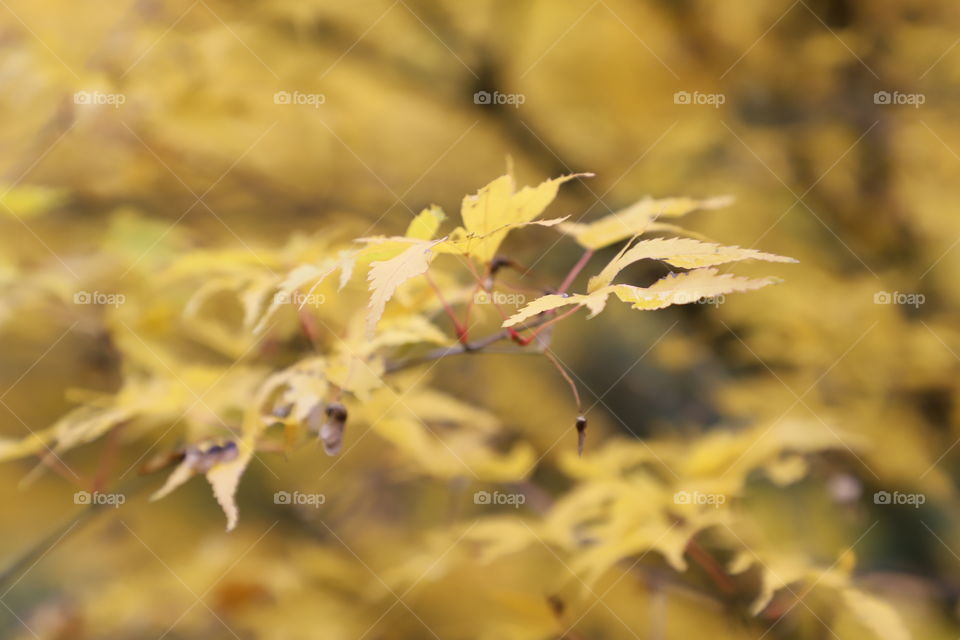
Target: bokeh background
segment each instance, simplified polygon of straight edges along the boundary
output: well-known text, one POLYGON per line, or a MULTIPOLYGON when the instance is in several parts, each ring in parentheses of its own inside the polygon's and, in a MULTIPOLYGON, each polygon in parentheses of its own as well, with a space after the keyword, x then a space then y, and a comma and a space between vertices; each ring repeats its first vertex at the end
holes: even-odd
MULTIPOLYGON (((610 568, 598 589, 571 577, 567 555, 548 544, 506 546, 493 561, 448 533, 492 515, 535 520, 576 485, 574 404, 563 380, 543 358, 471 357, 442 362, 428 375, 436 387, 488 413, 504 443, 522 442, 535 453, 531 473, 505 484, 425 470, 416 456, 363 426, 347 429, 347 453, 331 459, 314 446, 257 460, 240 483, 240 526, 228 535, 208 485, 197 479, 161 502, 146 501, 162 479, 137 473, 146 456, 176 447, 241 393, 248 380, 218 377, 232 362, 274 370, 305 346, 286 336, 262 345, 214 322, 181 326, 182 305, 223 264, 281 273, 357 236, 402 233, 414 213, 435 202, 456 219, 460 201, 513 165, 522 185, 574 171, 596 174, 565 186, 549 213, 589 221, 646 197, 735 195, 729 208, 695 214, 684 225, 718 241, 797 257, 797 265, 747 265, 741 272, 779 275, 782 285, 708 304, 639 313, 617 308, 591 321, 577 315, 557 329, 552 348, 577 377, 591 423, 587 455, 643 442, 712 455, 748 433, 751 443, 786 424, 825 434, 825 451, 807 459, 804 479, 782 487, 752 477, 734 512, 782 557, 851 567, 851 581, 888 603, 917 638, 957 638, 960 555, 957 497, 960 228, 956 211, 960 146, 957 124, 960 7, 951 2, 826 0, 711 2, 690 0, 436 1, 1 0, 0 5, 0 333, 0 427, 8 460, 0 466, 4 526, 0 554, 9 567, 0 597, 0 636, 15 638, 552 638, 888 638, 815 593, 751 616, 749 579, 727 595, 698 566, 677 573, 651 553, 641 574, 610 568), (114 428, 38 473, 39 456, 14 456, 8 449, 76 407, 116 391, 137 359, 183 379, 205 400, 178 421, 176 413, 114 428), (95 487, 125 492, 123 507, 92 512, 74 503, 74 492, 95 487), (476 505, 473 491, 509 487, 530 498, 520 510, 476 505), (270 495, 287 489, 324 494, 321 509, 278 507, 270 495), (76 292, 124 296, 122 304, 77 304, 76 292), (876 492, 922 497, 922 505, 877 503, 876 492)), ((547 282, 558 282, 581 253, 572 241, 542 228, 511 239, 505 248, 547 282)), ((635 267, 634 280, 658 275, 653 267, 635 267)), ((322 310, 323 321, 336 324, 340 310, 322 310)), ((222 301, 221 320, 239 311, 222 301)))

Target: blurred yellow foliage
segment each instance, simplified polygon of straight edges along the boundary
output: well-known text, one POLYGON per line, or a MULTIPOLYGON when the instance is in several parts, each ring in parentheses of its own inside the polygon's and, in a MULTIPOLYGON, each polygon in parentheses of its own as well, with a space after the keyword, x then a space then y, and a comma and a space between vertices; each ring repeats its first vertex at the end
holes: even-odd
POLYGON ((3 334, 0 494, 7 516, 0 573, 0 636, 14 638, 236 638, 723 639, 951 640, 960 635, 957 462, 960 349, 956 199, 960 141, 953 119, 959 9, 949 2, 817 0, 749 2, 366 0, 362 2, 169 0, 99 3, 0 1, 0 160, 0 330, 3 334))

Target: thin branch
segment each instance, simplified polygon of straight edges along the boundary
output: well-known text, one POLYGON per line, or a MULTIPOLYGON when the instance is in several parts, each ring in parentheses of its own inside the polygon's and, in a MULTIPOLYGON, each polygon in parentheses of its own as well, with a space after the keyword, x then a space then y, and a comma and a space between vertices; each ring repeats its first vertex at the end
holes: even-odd
POLYGON ((557 358, 548 351, 544 351, 543 354, 553 364, 569 385, 575 399, 578 412, 581 411, 582 407, 581 399, 575 383, 566 370, 561 364, 557 358))
POLYGON ((587 249, 565 278, 560 287, 557 293, 564 294, 577 276, 590 260, 594 253, 594 249, 587 249))
POLYGON ((467 324, 461 324, 458 320, 455 313, 440 289, 429 274, 429 272, 425 272, 424 275, 429 284, 437 296, 442 305, 445 312, 453 324, 459 343, 466 343, 468 339, 468 333, 467 324))
POLYGON ((570 310, 559 315, 556 315, 554 310, 549 312, 552 317, 548 320, 542 323, 540 327, 527 337, 523 337, 519 339, 519 344, 524 346, 535 340, 540 333, 554 324, 572 315, 581 309, 584 305, 577 305, 570 310))
MULTIPOLYGON (((493 351, 486 349, 491 345, 503 340, 511 339, 513 334, 510 329, 505 329, 471 342, 462 343, 447 347, 441 347, 428 352, 422 355, 392 362, 387 362, 385 366, 385 373, 392 373, 449 356, 461 354, 488 353, 493 351)), ((549 316, 545 316, 523 326, 520 330, 535 328, 552 320, 549 316)), ((539 354, 538 350, 519 350, 509 352, 520 354, 526 353, 539 354)))

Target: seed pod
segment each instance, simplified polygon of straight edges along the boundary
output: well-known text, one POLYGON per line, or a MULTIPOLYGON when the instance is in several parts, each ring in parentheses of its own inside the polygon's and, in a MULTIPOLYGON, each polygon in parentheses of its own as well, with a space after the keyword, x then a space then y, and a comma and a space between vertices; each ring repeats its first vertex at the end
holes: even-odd
POLYGON ((347 408, 342 404, 338 402, 331 402, 325 406, 324 412, 326 416, 326 420, 319 430, 319 436, 323 444, 326 455, 335 456, 340 452, 342 445, 342 438, 348 416, 347 408))
POLYGON ((562 618, 566 608, 564 601, 557 595, 551 595, 547 597, 547 602, 550 609, 554 616, 558 619, 562 618))
POLYGON ((191 468, 198 473, 206 473, 212 469, 216 464, 228 462, 237 458, 239 451, 235 442, 228 441, 222 445, 214 445, 204 449, 192 446, 187 448, 185 455, 185 459, 190 463, 191 468))
POLYGON ((587 419, 582 414, 576 418, 576 428, 578 435, 578 456, 582 456, 585 444, 586 437, 587 419))

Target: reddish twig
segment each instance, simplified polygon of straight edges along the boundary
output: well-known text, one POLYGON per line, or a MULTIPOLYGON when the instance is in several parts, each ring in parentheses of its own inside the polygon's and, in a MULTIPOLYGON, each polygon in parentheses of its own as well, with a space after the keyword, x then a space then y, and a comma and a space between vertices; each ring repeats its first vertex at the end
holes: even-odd
POLYGON ((558 293, 565 293, 575 279, 590 260, 594 253, 594 249, 587 249, 575 265, 571 269, 561 284, 558 293))
POLYGON ((426 279, 436 294, 442 305, 445 312, 453 324, 458 340, 461 344, 465 344, 469 340, 467 327, 461 324, 452 308, 446 300, 441 291, 432 278, 428 273, 423 273, 426 279))
POLYGON ((687 545, 686 550, 690 556, 710 577, 725 594, 730 595, 736 592, 737 588, 734 582, 715 558, 694 540, 692 538, 687 545))

